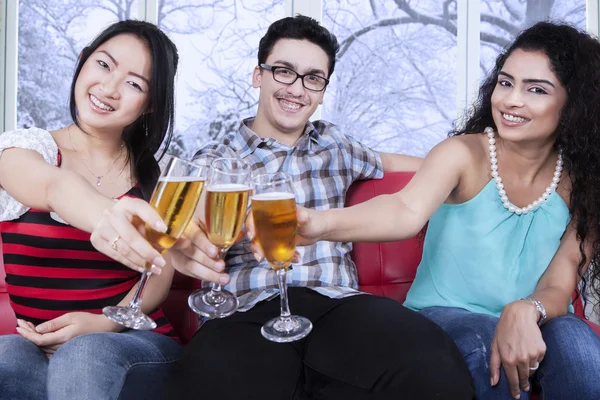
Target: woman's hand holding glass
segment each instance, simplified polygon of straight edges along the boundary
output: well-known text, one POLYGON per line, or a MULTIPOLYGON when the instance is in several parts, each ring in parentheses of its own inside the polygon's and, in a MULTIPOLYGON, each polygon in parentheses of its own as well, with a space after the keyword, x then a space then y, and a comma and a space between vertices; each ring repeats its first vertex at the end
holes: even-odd
POLYGON ((153 273, 159 274, 166 262, 161 253, 152 246, 144 237, 144 222, 159 232, 165 232, 167 228, 157 211, 142 199, 127 197, 123 197, 105 210, 102 217, 95 227, 90 238, 92 245, 99 251, 128 267, 141 273, 145 271, 144 265, 148 262, 154 265, 153 273))
POLYGON ((291 264, 296 252, 296 236, 298 223, 295 198, 291 176, 281 172, 261 175, 253 178, 252 211, 253 228, 259 245, 265 257, 272 269, 276 271, 280 293, 281 306, 280 311, 280 316, 269 321, 261 328, 262 335, 269 340, 276 342, 291 342, 301 339, 310 333, 312 325, 308 319, 300 316, 291 315, 288 302, 286 277, 288 269, 291 264))
MULTIPOLYGON (((206 180, 207 167, 193 164, 172 156, 161 175, 151 198, 150 203, 164 222, 166 230, 157 230, 151 225, 146 224, 144 229, 145 237, 155 250, 161 255, 171 248, 181 236, 192 219, 206 180)), ((128 306, 113 306, 104 308, 103 313, 111 320, 132 329, 150 330, 156 328, 156 323, 141 311, 142 296, 147 282, 152 272, 152 263, 146 263, 146 268, 142 274, 142 278, 133 299, 128 306)), ((129 245, 122 241, 119 233, 115 238, 110 241, 110 247, 116 252, 123 253, 124 247, 129 245)))
MULTIPOLYGON (((322 217, 319 211, 313 210, 297 205, 296 206, 297 227, 296 236, 296 245, 301 246, 307 246, 315 243, 322 239, 326 231, 326 226, 322 217)), ((253 216, 253 212, 251 212, 246 224, 247 237, 252 241, 251 251, 253 252, 255 259, 259 262, 265 259, 265 255, 256 237, 256 230, 253 216)), ((292 259, 292 263, 296 263, 300 261, 299 253, 296 250, 292 259)))
MULTIPOLYGON (((153 207, 143 200, 134 198, 124 197, 106 209, 103 216, 96 226, 91 237, 92 244, 99 251, 132 269, 141 273, 145 271, 144 265, 149 262, 152 266, 152 273, 158 275, 162 272, 162 267, 166 262, 162 255, 145 239, 145 223, 160 232, 166 232, 166 227, 162 219, 153 207), (116 237, 120 238, 112 249, 111 243, 116 237)), ((225 284, 229 283, 229 276, 223 272, 225 268, 225 262, 218 258, 218 249, 208 239, 203 223, 191 221, 182 236, 169 251, 169 262, 172 267, 183 274, 197 279, 225 284)))

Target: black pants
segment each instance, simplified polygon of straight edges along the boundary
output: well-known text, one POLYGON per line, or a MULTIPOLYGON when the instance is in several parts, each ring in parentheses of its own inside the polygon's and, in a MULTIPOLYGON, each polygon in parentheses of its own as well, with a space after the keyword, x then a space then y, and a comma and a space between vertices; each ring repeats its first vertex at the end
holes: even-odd
POLYGON ((449 336, 439 327, 424 317, 387 298, 367 295, 361 295, 340 299, 331 299, 306 288, 289 288, 289 298, 292 314, 306 316, 313 324, 313 330, 305 339, 289 344, 272 343, 261 336, 260 329, 265 322, 279 314, 279 299, 261 302, 248 312, 239 312, 229 317, 206 322, 183 351, 182 357, 167 380, 165 398, 170 399, 244 400, 355 399, 474 399, 474 393, 470 374, 461 354, 449 336))

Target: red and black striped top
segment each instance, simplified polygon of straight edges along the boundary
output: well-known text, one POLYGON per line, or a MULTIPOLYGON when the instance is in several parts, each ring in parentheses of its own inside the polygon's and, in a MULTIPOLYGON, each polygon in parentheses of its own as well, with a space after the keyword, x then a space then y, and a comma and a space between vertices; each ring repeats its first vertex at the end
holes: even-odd
MULTIPOLYGON (((11 305, 17 317, 38 324, 58 317, 68 312, 81 311, 100 314, 103 307, 119 303, 139 281, 141 275, 96 250, 90 242, 90 234, 52 219, 49 212, 31 209, 16 220, 0 222, 0 233, 2 237, 2 250, 6 275, 6 285, 11 305)), ((178 340, 175 332, 159 307, 148 315, 158 324, 155 332, 165 334, 178 340)), ((142 197, 141 190, 135 186, 124 196, 142 197)))

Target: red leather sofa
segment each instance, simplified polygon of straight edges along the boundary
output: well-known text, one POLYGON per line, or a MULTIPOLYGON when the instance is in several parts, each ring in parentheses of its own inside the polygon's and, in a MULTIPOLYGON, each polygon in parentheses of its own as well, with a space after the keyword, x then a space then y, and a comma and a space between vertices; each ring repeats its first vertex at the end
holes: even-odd
MULTIPOLYGON (((424 234, 419 234, 414 238, 398 242, 384 243, 355 243, 353 253, 353 258, 358 268, 359 282, 360 287, 363 291, 392 298, 400 302, 404 301, 408 289, 413 281, 417 267, 421 259, 424 234)), ((163 309, 184 343, 188 342, 196 330, 197 326, 197 316, 187 307, 187 296, 199 286, 199 282, 177 273, 174 279, 171 290, 167 299, 163 305, 163 309)), ((359 182, 352 186, 347 199, 347 205, 353 205, 367 200, 377 195, 393 193, 404 187, 412 177, 413 173, 407 172, 386 174, 383 179, 359 182)), ((14 333, 16 323, 14 315, 10 307, 6 291, 4 267, 0 256, 0 334, 14 333)), ((575 300, 575 311, 579 316, 583 315, 580 301, 575 300)), ((588 321, 589 325, 600 335, 600 327, 588 321)))

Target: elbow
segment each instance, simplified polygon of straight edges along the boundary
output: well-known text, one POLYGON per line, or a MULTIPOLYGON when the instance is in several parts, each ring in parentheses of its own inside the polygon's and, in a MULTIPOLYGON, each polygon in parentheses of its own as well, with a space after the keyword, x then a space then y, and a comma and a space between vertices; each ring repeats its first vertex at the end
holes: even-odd
POLYGON ((425 223, 423 223, 419 220, 415 220, 417 221, 410 221, 412 222, 408 224, 408 232, 405 238, 403 239, 407 239, 412 238, 418 235, 423 229, 425 225, 425 223))
POLYGON ((421 232, 428 220, 428 218, 419 210, 409 206, 407 202, 403 201, 402 197, 397 194, 395 194, 397 203, 401 204, 401 207, 394 207, 394 214, 390 219, 395 226, 395 231, 398 232, 398 237, 394 240, 403 240, 412 238, 416 236, 421 232))
POLYGON ((45 202, 47 210, 52 211, 56 211, 62 197, 66 191, 68 186, 79 180, 83 179, 80 175, 75 172, 66 170, 61 170, 60 174, 55 174, 53 179, 48 182, 45 191, 45 202))
POLYGON ((390 242, 410 239, 418 235, 425 224, 420 223, 420 219, 414 218, 410 215, 403 214, 401 215, 388 215, 387 221, 376 229, 376 235, 368 241, 379 242, 390 242))
MULTIPOLYGON (((45 193, 45 200, 46 208, 50 211, 55 211, 60 201, 60 194, 63 190, 62 189, 62 184, 59 180, 55 180, 48 183, 45 193)), ((66 171, 65 175, 70 174, 70 172, 66 171)))

